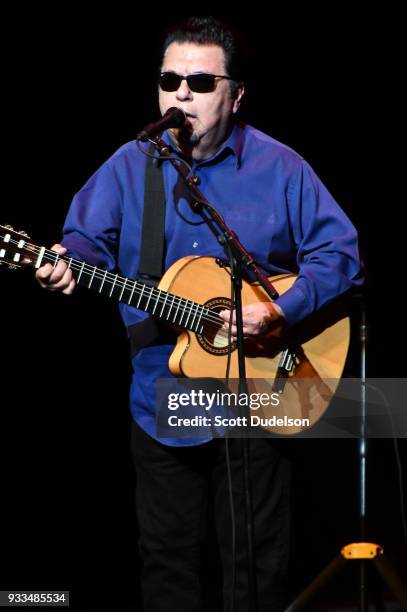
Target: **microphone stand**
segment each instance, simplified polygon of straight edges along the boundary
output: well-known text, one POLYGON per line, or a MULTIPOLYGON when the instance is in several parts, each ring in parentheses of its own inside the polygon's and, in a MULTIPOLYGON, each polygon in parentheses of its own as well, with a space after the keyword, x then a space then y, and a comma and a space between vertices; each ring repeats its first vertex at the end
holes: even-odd
MULTIPOLYGON (((245 362, 241 290, 242 284, 242 273, 244 269, 250 270, 271 299, 275 300, 279 295, 266 276, 261 272, 251 256, 240 242, 235 234, 226 224, 221 216, 198 189, 199 177, 195 176, 189 177, 184 165, 174 157, 168 158, 187 187, 192 197, 191 207, 196 213, 201 214, 216 236, 220 244, 230 251, 233 259, 233 265, 231 265, 231 278, 234 288, 237 334, 238 367, 239 371, 239 395, 247 392, 247 386, 245 362)), ((242 455, 245 495, 245 502, 247 526, 248 579, 250 612, 258 612, 257 588, 254 553, 254 530, 249 465, 250 444, 248 437, 242 436, 242 455)), ((172 150, 160 136, 149 139, 154 145, 160 156, 169 157, 172 150)))

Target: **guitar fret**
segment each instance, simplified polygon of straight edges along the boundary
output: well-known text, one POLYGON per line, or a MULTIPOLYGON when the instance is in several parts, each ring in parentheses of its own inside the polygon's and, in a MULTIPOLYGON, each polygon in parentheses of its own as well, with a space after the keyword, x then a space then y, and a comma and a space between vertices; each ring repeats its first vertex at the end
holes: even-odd
POLYGON ((145 286, 146 285, 143 285, 139 298, 136 308, 140 308, 139 307, 141 300, 142 297, 144 292, 145 286))
POLYGON ((92 283, 95 275, 96 269, 97 269, 95 265, 93 268, 93 272, 91 276, 91 278, 88 285, 88 288, 91 288, 92 283))
POLYGON ((161 290, 158 290, 158 297, 157 295, 155 305, 153 309, 152 314, 155 314, 155 311, 157 307, 160 297, 161 293, 161 290))
POLYGON ((69 258, 68 267, 69 268, 70 268, 72 264, 73 258, 71 258, 73 257, 69 258))
POLYGON ((150 295, 149 296, 145 307, 145 311, 148 311, 148 307, 154 290, 154 287, 151 287, 150 295))
MULTIPOLYGON (((187 329, 188 325, 188 322, 190 318, 192 311, 193 306, 193 302, 189 302, 191 303, 191 308, 190 306, 188 316, 185 323, 184 324, 184 325, 187 329)), ((188 304, 189 300, 188 302, 187 300, 187 306, 188 304)))
POLYGON ((168 320, 172 311, 173 306, 175 299, 176 296, 174 294, 172 297, 172 302, 168 309, 168 313, 166 319, 167 320, 168 320))
POLYGON ((98 292, 101 293, 101 292, 103 288, 103 286, 105 282, 108 271, 106 270, 105 270, 103 279, 98 292))
POLYGON ((126 277, 120 294, 120 295, 118 299, 119 299, 120 302, 122 299, 122 298, 126 285, 128 279, 126 277))
POLYGON ((57 254, 55 254, 53 263, 53 267, 55 268, 60 258, 61 257, 57 254))
POLYGON ((133 296, 136 286, 137 283, 135 282, 133 282, 133 284, 132 288, 128 302, 128 305, 130 305, 132 301, 133 296))
POLYGON ((159 317, 161 318, 167 301, 168 297, 168 293, 166 293, 166 294, 162 308, 160 312, 159 317))
POLYGON ((176 318, 178 314, 178 312, 181 302, 181 298, 178 298, 178 303, 177 307, 176 312, 173 319, 173 323, 176 323, 176 318))
POLYGON ((183 317, 185 313, 185 311, 187 304, 188 300, 185 299, 183 300, 185 303, 182 314, 181 313, 181 317, 179 323, 181 325, 183 317))
POLYGON ((46 251, 45 247, 41 247, 39 251, 39 254, 36 261, 34 266, 35 268, 39 268, 41 265, 42 260, 45 252, 46 251))
POLYGON ((83 262, 78 276, 77 279, 77 283, 79 283, 84 269, 85 263, 86 262, 83 262))
POLYGON ((195 320, 199 310, 199 305, 197 304, 195 304, 195 312, 191 325, 191 329, 193 330, 195 320))
POLYGON ((116 274, 115 277, 114 281, 113 281, 111 289, 109 295, 109 297, 112 297, 112 293, 113 293, 116 282, 117 282, 118 274, 116 274))

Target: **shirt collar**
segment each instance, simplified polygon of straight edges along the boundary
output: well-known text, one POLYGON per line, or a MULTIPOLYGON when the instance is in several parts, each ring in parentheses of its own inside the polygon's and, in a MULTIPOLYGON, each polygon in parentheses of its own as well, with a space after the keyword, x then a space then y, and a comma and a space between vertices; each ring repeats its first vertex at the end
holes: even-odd
POLYGON ((232 151, 235 156, 236 168, 239 169, 241 165, 242 161, 242 156, 244 137, 244 124, 239 121, 236 121, 229 137, 224 144, 222 148, 227 147, 232 151))

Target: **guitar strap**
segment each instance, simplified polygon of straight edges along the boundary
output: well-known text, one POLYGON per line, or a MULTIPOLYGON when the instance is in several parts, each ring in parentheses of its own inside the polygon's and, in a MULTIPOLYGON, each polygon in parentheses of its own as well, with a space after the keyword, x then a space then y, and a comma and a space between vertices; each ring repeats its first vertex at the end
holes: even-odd
MULTIPOLYGON (((144 205, 139 267, 137 278, 143 282, 152 285, 157 286, 163 274, 165 234, 165 195, 162 168, 153 158, 148 157, 147 161, 145 181, 144 205)), ((154 146, 152 143, 148 151, 151 155, 154 151, 154 146)))
MULTIPOLYGON (((157 161, 148 156, 146 168, 143 219, 140 252, 140 260, 137 278, 145 284, 157 286, 163 274, 164 262, 165 232, 165 213, 166 205, 162 167, 157 161)), ((128 327, 131 357, 135 356, 140 349, 151 344, 168 343, 174 343, 174 333, 162 328, 159 322, 151 315, 141 321, 128 327)), ((148 149, 151 155, 154 151, 154 144, 148 149)))

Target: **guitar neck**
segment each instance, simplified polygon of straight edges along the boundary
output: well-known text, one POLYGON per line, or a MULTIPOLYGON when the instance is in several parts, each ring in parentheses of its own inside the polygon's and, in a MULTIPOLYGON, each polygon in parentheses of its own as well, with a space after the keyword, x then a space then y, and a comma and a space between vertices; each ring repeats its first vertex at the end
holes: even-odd
POLYGON ((202 305, 187 299, 174 295, 142 282, 123 277, 67 256, 61 256, 51 250, 41 249, 35 267, 45 264, 50 263, 55 267, 60 260, 65 261, 71 270, 76 281, 81 286, 87 288, 153 315, 175 325, 202 334, 205 319, 214 315, 209 309, 202 305))

